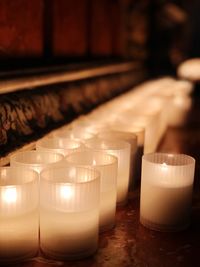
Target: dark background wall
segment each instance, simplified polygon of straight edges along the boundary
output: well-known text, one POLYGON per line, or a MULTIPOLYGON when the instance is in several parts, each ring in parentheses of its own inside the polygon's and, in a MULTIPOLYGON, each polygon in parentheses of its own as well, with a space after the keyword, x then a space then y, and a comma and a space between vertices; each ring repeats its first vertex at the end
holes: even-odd
POLYGON ((176 66, 187 57, 200 55, 199 42, 199 16, 200 2, 197 0, 175 0, 171 1, 165 0, 75 0, 36 0, 32 1, 22 0, 9 1, 5 0, 0 0, 0 66, 1 70, 38 66, 44 65, 85 61, 90 61, 98 59, 129 59, 137 61, 141 64, 147 65, 152 74, 169 72, 173 72, 176 66))

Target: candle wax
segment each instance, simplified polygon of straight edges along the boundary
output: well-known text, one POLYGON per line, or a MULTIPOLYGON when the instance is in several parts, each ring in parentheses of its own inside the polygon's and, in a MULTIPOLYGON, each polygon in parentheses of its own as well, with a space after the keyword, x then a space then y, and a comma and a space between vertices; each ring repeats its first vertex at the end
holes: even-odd
POLYGON ((12 216, 0 216, 0 261, 9 261, 9 262, 21 260, 24 258, 29 257, 35 256, 37 252, 38 248, 38 209, 24 214, 12 216))
POLYGON ((105 230, 109 229, 113 227, 115 223, 115 220, 116 204, 114 206, 113 203, 116 203, 116 190, 108 190, 110 191, 105 191, 101 192, 100 211, 100 222, 101 230, 105 230))
POLYGON ((85 257, 95 252, 97 248, 98 237, 99 213, 96 209, 91 211, 77 212, 71 212, 53 211, 47 208, 42 207, 41 210, 40 224, 41 246, 42 251, 48 256, 58 259, 76 259, 80 258, 85 257))
POLYGON ((175 231, 177 227, 183 228, 187 227, 189 223, 189 218, 191 206, 192 185, 188 185, 181 187, 168 187, 163 186, 163 187, 151 184, 146 181, 146 182, 142 184, 141 191, 142 196, 140 206, 141 221, 145 226, 145 222, 152 225, 152 228, 156 228, 157 225, 159 229, 166 230, 169 228, 169 230, 173 230, 173 224, 175 231))

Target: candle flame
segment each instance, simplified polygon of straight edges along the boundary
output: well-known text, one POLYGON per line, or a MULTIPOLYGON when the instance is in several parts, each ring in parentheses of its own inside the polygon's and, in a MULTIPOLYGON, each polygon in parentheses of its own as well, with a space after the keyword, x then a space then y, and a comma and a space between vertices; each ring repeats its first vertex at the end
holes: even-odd
POLYGON ((7 187, 9 188, 5 188, 5 189, 2 193, 2 195, 3 201, 9 204, 11 203, 15 203, 17 199, 17 191, 15 187, 7 187))
POLYGON ((96 163, 95 159, 93 159, 93 160, 93 164, 95 167, 96 163))
POLYGON ((168 168, 166 163, 164 163, 166 162, 162 163, 162 169, 163 171, 167 171, 168 168))
POLYGON ((73 190, 70 186, 66 185, 67 186, 62 186, 60 189, 60 193, 62 198, 67 199, 71 199, 74 194, 73 190))

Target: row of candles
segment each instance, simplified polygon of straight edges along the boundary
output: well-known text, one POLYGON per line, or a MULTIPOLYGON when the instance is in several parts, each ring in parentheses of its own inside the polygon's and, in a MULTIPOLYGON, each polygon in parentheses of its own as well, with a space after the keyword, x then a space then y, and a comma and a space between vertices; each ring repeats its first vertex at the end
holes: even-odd
POLYGON ((39 248, 48 257, 62 260, 83 258, 94 253, 98 247, 98 233, 112 228, 115 224, 116 205, 126 205, 129 191, 135 189, 139 183, 142 169, 140 211, 140 222, 145 226, 155 230, 174 231, 184 229, 189 224, 195 161, 192 157, 180 154, 173 154, 154 153, 158 144, 168 125, 178 126, 183 123, 191 104, 190 94, 192 90, 192 84, 187 81, 181 81, 169 77, 142 84, 133 90, 99 107, 87 115, 80 117, 72 123, 51 133, 36 143, 36 151, 25 151, 14 154, 10 159, 10 167, 1 167, 0 173, 0 261, 3 262, 23 260, 35 256, 39 248))

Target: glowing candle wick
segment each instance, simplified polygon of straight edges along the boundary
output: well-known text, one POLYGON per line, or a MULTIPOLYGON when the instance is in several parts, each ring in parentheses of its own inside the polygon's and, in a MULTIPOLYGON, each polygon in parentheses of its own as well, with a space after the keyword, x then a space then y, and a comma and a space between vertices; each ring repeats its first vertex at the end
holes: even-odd
POLYGON ((162 169, 163 171, 167 171, 168 168, 166 163, 162 163, 162 169))
POLYGON ((60 191, 62 198, 67 199, 68 199, 72 198, 73 194, 73 192, 72 188, 66 185, 67 186, 62 186, 60 190, 60 191))
POLYGON ((8 187, 10 188, 6 188, 2 195, 2 197, 4 201, 4 202, 9 203, 15 203, 17 199, 17 192, 15 187, 8 187))

